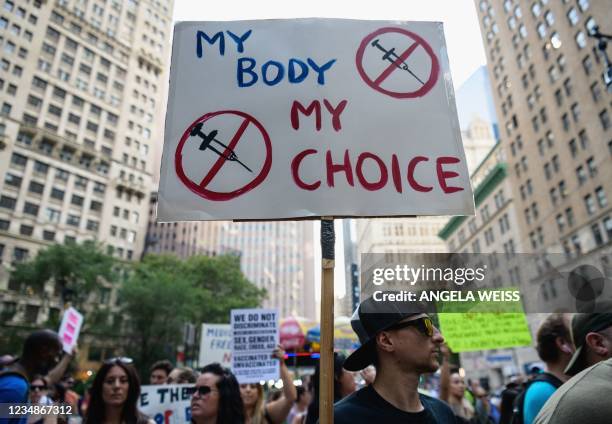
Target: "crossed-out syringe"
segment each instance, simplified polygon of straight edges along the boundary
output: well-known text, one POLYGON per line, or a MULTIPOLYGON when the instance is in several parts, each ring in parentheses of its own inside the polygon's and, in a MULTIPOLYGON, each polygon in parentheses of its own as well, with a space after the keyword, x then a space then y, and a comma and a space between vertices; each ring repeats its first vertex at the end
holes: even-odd
POLYGON ((398 63, 398 61, 400 58, 395 52, 395 48, 386 49, 380 44, 379 39, 375 39, 371 44, 371 46, 376 47, 384 53, 381 60, 386 60, 390 62, 400 69, 408 72, 415 78, 423 85, 425 84, 415 73, 410 70, 406 62, 402 61, 398 63))
POLYGON ((235 152, 225 144, 215 138, 218 134, 218 130, 213 130, 207 135, 202 130, 203 123, 199 122, 190 130, 190 136, 194 137, 195 136, 200 137, 202 140, 198 150, 204 150, 209 149, 221 157, 228 161, 237 162, 247 170, 252 173, 252 171, 249 167, 239 160, 235 152), (215 143, 230 153, 227 156, 211 144, 215 143))

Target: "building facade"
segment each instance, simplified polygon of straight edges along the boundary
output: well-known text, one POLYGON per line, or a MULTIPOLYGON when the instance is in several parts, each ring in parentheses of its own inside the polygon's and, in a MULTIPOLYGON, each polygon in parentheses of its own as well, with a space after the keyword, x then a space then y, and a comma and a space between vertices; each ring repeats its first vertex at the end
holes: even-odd
POLYGON ((508 172, 518 213, 521 243, 528 252, 564 253, 569 264, 591 259, 598 266, 610 261, 612 238, 612 207, 608 199, 612 194, 612 169, 609 165, 612 153, 612 123, 610 103, 611 95, 606 90, 601 77, 604 67, 594 39, 587 36, 596 24, 604 34, 612 32, 612 9, 605 0, 524 1, 510 0, 501 1, 475 0, 487 56, 497 114, 500 120, 502 147, 505 151, 508 164, 508 172))
MULTIPOLYGON (((168 78, 172 1, 66 0, 3 0, 0 10, 0 211, 0 257, 3 278, 0 282, 3 322, 41 323, 63 306, 52 287, 46 288, 48 296, 27 296, 28 288, 11 286, 7 277, 13 263, 33 257, 38 250, 54 243, 97 241, 118 258, 129 261, 140 259, 144 244, 152 183, 154 145, 160 144, 168 78)), ((112 302, 116 295, 109 292, 106 301, 112 302)))
POLYGON ((156 218, 157 198, 157 193, 153 192, 150 197, 150 203, 148 224, 147 231, 143 253, 168 253, 173 254, 183 259, 195 255, 216 256, 219 245, 220 231, 223 223, 218 221, 206 221, 158 223, 156 218))
POLYGON ((266 289, 268 295, 261 306, 265 308, 275 308, 279 310, 281 317, 294 316, 302 316, 313 320, 316 319, 313 230, 312 221, 270 221, 266 222, 224 222, 221 226, 217 253, 239 254, 241 258, 241 268, 246 277, 257 286, 266 289))
MULTIPOLYGON (((496 144, 471 176, 474 193, 476 212, 475 216, 457 216, 450 219, 439 235, 447 244, 450 252, 493 254, 485 257, 490 263, 486 263, 490 272, 505 275, 492 275, 491 282, 497 286, 507 286, 509 281, 514 285, 521 286, 521 268, 517 260, 516 253, 525 251, 521 241, 518 214, 510 180, 504 151, 500 144, 496 144), (500 267, 502 260, 505 264, 500 267)), ((533 348, 503 349, 460 353, 461 364, 472 378, 486 379, 492 387, 500 387, 508 377, 521 371, 525 365, 539 360, 533 348)), ((528 323, 534 336, 540 321, 539 317, 528 317, 528 323)))

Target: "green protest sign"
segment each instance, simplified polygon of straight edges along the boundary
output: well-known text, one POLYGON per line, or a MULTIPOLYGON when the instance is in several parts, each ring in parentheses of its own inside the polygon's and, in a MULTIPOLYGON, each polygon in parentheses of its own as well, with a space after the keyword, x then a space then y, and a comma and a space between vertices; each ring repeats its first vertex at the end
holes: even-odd
POLYGON ((526 317, 524 313, 520 302, 490 302, 477 300, 473 302, 438 302, 438 311, 445 311, 438 314, 440 328, 448 346, 454 353, 505 348, 513 347, 528 346, 532 344, 532 340, 526 317))

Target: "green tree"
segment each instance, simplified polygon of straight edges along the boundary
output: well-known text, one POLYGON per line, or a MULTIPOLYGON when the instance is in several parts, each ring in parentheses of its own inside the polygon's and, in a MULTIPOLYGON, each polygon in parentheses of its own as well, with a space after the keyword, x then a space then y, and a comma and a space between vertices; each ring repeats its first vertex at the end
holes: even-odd
POLYGON ((245 277, 240 268, 240 258, 234 255, 223 255, 214 257, 196 256, 189 258, 185 263, 185 267, 188 277, 192 282, 194 286, 202 289, 196 311, 196 318, 197 322, 214 323, 228 323, 231 309, 258 307, 266 295, 266 291, 255 286, 245 277))
POLYGON ((48 280, 54 281, 58 286, 59 292, 63 302, 70 302, 75 308, 80 309, 88 302, 89 295, 99 287, 99 279, 101 278, 109 282, 116 282, 117 276, 115 269, 117 262, 113 257, 104 253, 99 245, 88 240, 82 244, 72 243, 53 245, 46 249, 39 251, 34 259, 17 264, 11 274, 11 278, 21 283, 40 291, 48 280))
POLYGON ((258 289, 246 279, 240 270, 238 258, 228 257, 193 257, 183 261, 174 256, 149 254, 139 263, 135 264, 130 276, 122 287, 120 293, 121 304, 128 320, 127 332, 128 353, 135 359, 142 376, 147 378, 147 370, 154 361, 165 358, 173 360, 176 347, 183 342, 183 327, 185 323, 218 322, 228 322, 230 310, 236 308, 257 307, 266 293, 258 289))

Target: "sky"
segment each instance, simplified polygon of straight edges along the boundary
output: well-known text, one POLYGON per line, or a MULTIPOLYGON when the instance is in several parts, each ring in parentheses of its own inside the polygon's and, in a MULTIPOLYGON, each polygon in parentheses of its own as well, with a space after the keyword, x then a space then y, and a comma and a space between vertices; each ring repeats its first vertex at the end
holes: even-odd
POLYGON ((233 0, 216 2, 200 0, 175 0, 174 21, 221 21, 255 19, 316 17, 329 18, 343 18, 377 20, 428 21, 443 21, 454 88, 460 87, 478 67, 485 64, 486 60, 475 6, 473 0, 376 0, 371 2, 364 0, 351 1, 347 0, 313 0, 303 1, 271 0, 233 0))
MULTIPOLYGON (((301 18, 309 17, 404 21, 434 21, 443 22, 453 84, 456 90, 481 66, 486 65, 486 60, 474 0, 378 0, 374 1, 324 0, 291 1, 285 0, 233 0, 216 2, 200 0, 176 0, 173 18, 175 22, 182 21, 223 21, 257 19, 301 18)), ((341 221, 337 219, 336 235, 335 293, 338 298, 344 296, 344 269, 341 221)), ((315 253, 317 274, 316 279, 316 299, 320 300, 320 248, 315 253)), ((319 227, 315 224, 315 240, 319 239, 319 227)))

